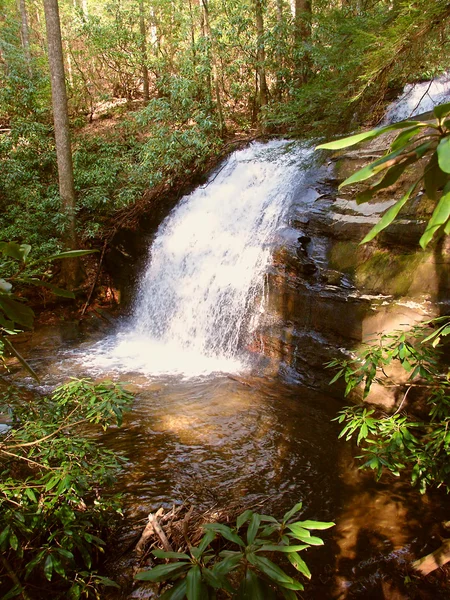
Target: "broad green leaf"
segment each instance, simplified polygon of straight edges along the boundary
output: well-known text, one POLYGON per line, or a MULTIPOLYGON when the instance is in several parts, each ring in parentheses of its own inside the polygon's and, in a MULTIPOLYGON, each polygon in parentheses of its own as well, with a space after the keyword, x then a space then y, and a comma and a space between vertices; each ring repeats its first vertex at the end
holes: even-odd
POLYGON ((269 600, 269 598, 273 597, 273 593, 267 587, 263 586, 261 581, 253 571, 249 569, 247 569, 245 576, 241 583, 236 596, 236 600, 269 600))
POLYGON ((226 539, 243 547, 245 546, 243 540, 234 532, 230 528, 225 525, 217 523, 211 523, 203 525, 203 529, 213 531, 219 534, 226 539))
POLYGON ((210 543, 214 540, 216 536, 215 532, 211 531, 207 531, 205 535, 203 537, 198 547, 201 554, 202 553, 205 552, 204 551, 210 543))
POLYGON ((201 570, 199 566, 195 564, 188 572, 186 578, 186 594, 188 600, 202 600, 202 581, 201 570))
POLYGON ((44 572, 45 576, 48 581, 51 581, 52 577, 53 569, 53 558, 51 554, 48 554, 45 561, 44 566, 44 572))
POLYGON ((295 535, 299 535, 306 536, 306 537, 310 536, 310 532, 297 523, 293 523, 287 526, 287 528, 295 535))
POLYGON ((384 229, 391 224, 398 214, 403 206, 404 206, 418 183, 414 183, 408 190, 403 197, 392 206, 383 216, 380 220, 371 230, 364 238, 360 243, 360 245, 364 244, 370 241, 384 229))
POLYGON ((377 192, 394 184, 403 173, 407 166, 414 162, 414 159, 409 159, 393 166, 388 170, 380 181, 357 195, 356 198, 357 204, 361 204, 370 200, 377 192))
POLYGON ((20 595, 22 595, 23 589, 21 585, 17 584, 10 590, 6 594, 2 596, 2 600, 11 600, 9 599, 15 598, 20 595))
POLYGON ((355 172, 341 183, 338 189, 354 183, 359 183, 366 180, 384 170, 393 166, 401 160, 402 149, 392 152, 376 160, 355 172))
POLYGON ((171 563, 162 565, 158 565, 150 570, 140 572, 135 575, 135 579, 147 581, 159 582, 169 579, 175 575, 179 575, 189 569, 191 563, 176 562, 178 563, 171 563))
POLYGON ((335 526, 335 522, 324 522, 309 520, 305 520, 307 521, 301 521, 297 522, 297 524, 306 529, 323 530, 325 530, 335 526))
POLYGON ((95 253, 98 253, 98 250, 95 249, 91 250, 79 250, 67 251, 40 258, 29 263, 30 266, 32 266, 43 263, 50 262, 57 260, 75 258, 95 253))
POLYGON ((380 172, 404 161, 408 161, 409 164, 420 158, 422 158, 430 149, 435 147, 435 143, 432 141, 427 141, 411 150, 406 153, 403 148, 390 153, 381 158, 376 160, 354 173, 339 185, 339 189, 350 184, 359 183, 366 180, 380 172), (415 156, 411 156, 412 152, 415 156))
POLYGON ((283 517, 283 522, 285 523, 295 514, 299 512, 302 508, 302 502, 298 502, 300 503, 295 504, 293 508, 288 511, 283 517))
POLYGON ((237 529, 238 529, 252 517, 253 511, 249 510, 247 510, 240 514, 237 519, 236 522, 237 529))
POLYGON ((292 582, 279 582, 278 585, 287 589, 292 590, 300 591, 304 589, 304 586, 299 582, 293 579, 292 582))
POLYGON ((448 174, 443 172, 439 166, 437 151, 431 156, 431 158, 424 170, 424 181, 426 193, 429 199, 435 200, 437 196, 437 191, 445 186, 448 180, 448 174))
POLYGON ((434 107, 433 112, 437 119, 441 119, 446 116, 450 113, 450 103, 445 103, 434 107))
POLYGON ((399 134, 391 145, 390 150, 394 151, 401 148, 405 148, 411 139, 413 137, 421 131, 421 127, 415 126, 403 131, 399 134))
POLYGON ((450 217, 450 182, 445 186, 443 194, 432 215, 428 223, 425 231, 419 241, 420 246, 425 249, 426 247, 440 227, 446 224, 450 217))
POLYGON ((290 583, 294 580, 289 576, 281 569, 271 561, 268 558, 255 555, 252 555, 251 560, 249 554, 248 558, 250 562, 271 579, 274 581, 282 583, 290 583))
MULTIPOLYGON (((297 595, 294 591, 287 589, 281 588, 281 592, 286 600, 298 600, 298 596, 297 595)), ((304 589, 303 586, 302 589, 304 589)))
POLYGON ((446 173, 450 173, 450 135, 449 135, 441 139, 437 148, 438 159, 439 165, 442 171, 446 173))
POLYGON ((29 328, 33 328, 34 317, 34 311, 26 305, 17 301, 6 295, 0 294, 0 309, 2 309, 9 320, 29 328))
POLYGON ((247 532, 247 542, 250 546, 252 544, 255 538, 261 522, 260 515, 256 514, 258 513, 253 513, 250 520, 249 526, 247 532))
POLYGON ((19 360, 22 365, 30 374, 37 382, 41 382, 37 374, 29 364, 22 356, 10 341, 6 338, 0 336, 0 341, 7 347, 9 352, 19 360))
POLYGON ((240 552, 232 555, 228 555, 220 562, 215 564, 213 568, 213 572, 219 577, 226 575, 236 569, 240 563, 243 557, 243 556, 240 552))
POLYGON ((322 149, 337 150, 349 147, 359 143, 365 140, 367 141, 375 138, 389 131, 407 128, 415 126, 416 127, 425 127, 429 125, 416 121, 404 121, 402 122, 386 126, 357 134, 331 142, 319 145, 315 149, 322 149))
POLYGON ((159 600, 184 600, 186 595, 186 579, 184 579, 176 584, 176 585, 165 592, 160 596, 159 595, 159 600))
POLYGON ((168 552, 158 549, 155 550, 151 552, 155 557, 160 558, 175 559, 179 560, 182 559, 186 560, 190 560, 190 558, 187 554, 183 553, 173 552, 168 552))
POLYGON ((306 577, 311 580, 311 574, 309 569, 305 562, 300 556, 298 553, 293 553, 288 555, 288 559, 294 567, 306 577))
POLYGON ((270 545, 265 545, 258 549, 258 551, 266 551, 268 552, 273 551, 287 553, 292 553, 300 551, 305 549, 309 547, 309 544, 295 545, 282 545, 272 544, 270 545))
POLYGON ((233 593, 233 589, 230 585, 226 578, 217 574, 217 573, 212 570, 207 568, 202 568, 202 574, 204 579, 209 586, 218 589, 225 589, 231 593, 233 593))
POLYGON ((9 538, 10 533, 11 529, 10 530, 10 525, 7 525, 2 531, 0 535, 0 547, 2 547, 9 538))

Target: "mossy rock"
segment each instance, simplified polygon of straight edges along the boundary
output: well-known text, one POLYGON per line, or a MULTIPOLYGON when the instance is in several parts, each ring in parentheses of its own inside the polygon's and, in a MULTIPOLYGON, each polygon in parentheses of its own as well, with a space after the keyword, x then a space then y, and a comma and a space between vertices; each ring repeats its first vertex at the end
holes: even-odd
POLYGON ((381 249, 371 246, 360 246, 354 242, 337 241, 331 248, 329 258, 331 268, 348 274, 357 288, 367 293, 390 295, 395 297, 428 294, 434 298, 438 291, 439 283, 433 251, 420 251, 409 253, 399 252, 392 249, 381 249))

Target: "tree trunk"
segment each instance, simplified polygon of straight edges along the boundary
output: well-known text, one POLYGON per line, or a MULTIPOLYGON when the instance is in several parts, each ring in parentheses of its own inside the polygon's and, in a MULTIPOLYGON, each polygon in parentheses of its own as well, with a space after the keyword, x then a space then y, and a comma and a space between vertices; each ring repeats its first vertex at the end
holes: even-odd
MULTIPOLYGON (((65 227, 62 240, 66 250, 73 250, 77 248, 77 242, 75 218, 75 194, 69 124, 61 35, 58 2, 57 0, 44 0, 44 6, 48 51, 48 57, 51 81, 52 101, 56 148, 59 184, 59 189, 61 200, 61 211, 65 220, 65 227)), ((79 274, 79 259, 67 259, 62 262, 62 279, 67 287, 73 287, 77 282, 79 274)))
POLYGON ((28 17, 25 0, 19 0, 19 5, 21 20, 21 35, 25 58, 27 65, 29 75, 32 76, 31 61, 31 56, 29 36, 29 30, 28 17))
POLYGON ((204 20, 206 31, 210 44, 210 58, 213 82, 215 93, 216 103, 219 122, 220 134, 223 135, 226 129, 225 124, 221 99, 220 89, 217 69, 217 65, 215 53, 214 43, 211 32, 209 17, 208 3, 207 0, 202 0, 204 11, 204 20))
POLYGON ((312 6, 311 0, 295 0, 295 17, 294 21, 295 35, 296 63, 295 67, 297 83, 300 85, 307 82, 311 68, 311 60, 308 52, 305 46, 308 44, 311 38, 311 28, 312 6))
MULTIPOLYGON (((276 98, 279 103, 282 99, 282 94, 284 86, 284 82, 282 74, 283 64, 284 63, 283 50, 281 43, 277 44, 277 52, 276 50, 277 60, 276 87, 276 98)), ((284 30, 283 0, 277 0, 276 5, 277 13, 277 21, 278 35, 281 35, 284 30)))
POLYGON ((265 68, 265 55, 264 32, 264 24, 261 0, 254 0, 257 37, 257 71, 259 83, 259 102, 260 108, 268 104, 268 92, 265 68))
POLYGON ((150 98, 149 91, 149 74, 147 64, 148 57, 147 52, 147 45, 146 30, 144 14, 144 5, 143 0, 139 0, 139 20, 141 40, 140 44, 141 48, 142 67, 143 87, 143 94, 144 102, 148 103, 150 98))

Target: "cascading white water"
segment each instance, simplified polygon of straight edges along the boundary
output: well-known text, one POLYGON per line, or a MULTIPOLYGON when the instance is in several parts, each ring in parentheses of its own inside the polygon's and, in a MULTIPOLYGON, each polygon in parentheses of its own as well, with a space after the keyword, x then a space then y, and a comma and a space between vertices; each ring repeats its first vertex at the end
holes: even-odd
POLYGON ((406 85, 401 96, 387 107, 384 123, 393 123, 433 110, 434 106, 450 101, 450 71, 439 77, 429 81, 406 85))
POLYGON ((216 371, 237 372, 245 367, 242 348, 257 320, 252 315, 256 298, 261 294, 264 277, 271 255, 271 243, 291 202, 294 189, 305 173, 301 165, 313 150, 285 141, 276 140, 267 144, 253 143, 246 149, 234 153, 206 184, 184 198, 161 225, 151 248, 148 265, 140 283, 131 320, 111 339, 89 356, 89 364, 99 367, 142 372, 149 374, 178 373, 193 375, 216 371))

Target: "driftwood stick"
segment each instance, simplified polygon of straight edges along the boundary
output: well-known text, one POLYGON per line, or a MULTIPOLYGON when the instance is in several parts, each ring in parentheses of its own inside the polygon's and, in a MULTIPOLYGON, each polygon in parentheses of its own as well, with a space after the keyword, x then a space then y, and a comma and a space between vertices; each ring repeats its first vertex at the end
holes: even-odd
POLYGON ((423 575, 427 575, 431 572, 444 565, 450 561, 450 539, 444 539, 442 545, 435 551, 417 560, 412 563, 413 568, 418 571, 423 575))
POLYGON ((149 539, 150 538, 155 535, 159 536, 156 531, 154 525, 154 519, 158 520, 157 519, 163 515, 164 510, 161 506, 154 515, 151 512, 148 517, 148 522, 142 533, 138 542, 135 547, 135 551, 139 557, 142 555, 145 547, 149 539))
POLYGON ((150 513, 148 517, 149 521, 149 525, 150 523, 155 533, 160 539, 165 551, 169 552, 173 552, 173 550, 164 532, 164 531, 159 523, 158 518, 155 514, 150 513))

